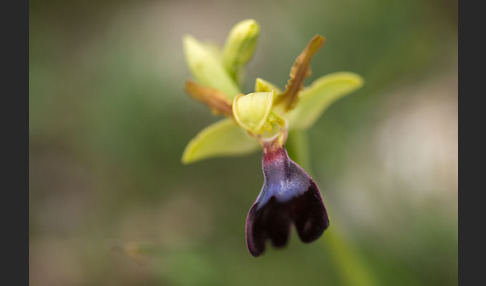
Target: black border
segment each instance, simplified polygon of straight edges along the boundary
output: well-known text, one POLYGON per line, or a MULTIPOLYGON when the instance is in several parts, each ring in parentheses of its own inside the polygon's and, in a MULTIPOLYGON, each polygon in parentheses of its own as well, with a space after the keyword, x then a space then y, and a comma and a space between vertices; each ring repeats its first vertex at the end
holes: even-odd
POLYGON ((484 149, 486 145, 484 138, 485 123, 484 100, 486 93, 479 84, 484 83, 484 61, 485 45, 483 40, 484 36, 484 15, 483 11, 463 1, 458 6, 458 20, 459 80, 458 101, 459 127, 458 131, 459 177, 458 201, 459 207, 459 244, 458 248, 459 258, 459 285, 479 285, 484 279, 483 275, 485 271, 484 254, 483 248, 486 243, 486 237, 484 230, 485 207, 481 205, 486 201, 482 197, 485 193, 484 182, 478 181, 485 177, 484 149))
POLYGON ((2 96, 1 113, 3 153, 2 160, 3 170, 2 205, 1 209, 2 239, 3 259, 4 263, 2 274, 3 284, 22 285, 28 285, 29 281, 29 222, 28 218, 29 212, 29 128, 29 35, 29 1, 13 1, 3 3, 0 20, 2 56, 2 96))

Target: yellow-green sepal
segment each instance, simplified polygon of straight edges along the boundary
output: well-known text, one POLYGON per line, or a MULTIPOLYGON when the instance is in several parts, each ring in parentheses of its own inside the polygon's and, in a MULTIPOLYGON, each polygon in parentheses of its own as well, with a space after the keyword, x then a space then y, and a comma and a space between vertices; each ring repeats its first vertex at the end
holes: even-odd
POLYGON ((198 83, 204 86, 217 89, 224 93, 232 100, 236 95, 240 93, 240 90, 237 84, 226 71, 222 64, 221 60, 217 58, 214 49, 205 45, 190 35, 185 35, 183 39, 184 50, 187 63, 190 70, 198 83))
POLYGON ((256 92, 269 92, 273 90, 274 90, 274 97, 277 96, 283 92, 275 85, 263 79, 259 78, 257 78, 255 82, 255 86, 254 88, 256 92))
POLYGON ((231 118, 226 118, 210 125, 202 130, 189 142, 184 151, 182 158, 182 163, 187 164, 213 157, 232 156, 245 155, 253 152, 259 149, 259 143, 243 129, 237 125, 235 121, 231 118))
POLYGON ((306 129, 312 126, 325 110, 329 106, 337 100, 349 94, 362 86, 364 82, 361 76, 350 72, 338 72, 336 73, 328 74, 314 81, 310 87, 306 88, 300 93, 299 102, 295 109, 291 110, 286 116, 289 121, 289 129, 306 129))
POLYGON ((240 126, 254 134, 262 134, 265 130, 266 124, 272 108, 274 91, 273 90, 269 92, 259 92, 251 93, 246 95, 240 94, 235 97, 232 107, 233 115, 235 119, 240 126))

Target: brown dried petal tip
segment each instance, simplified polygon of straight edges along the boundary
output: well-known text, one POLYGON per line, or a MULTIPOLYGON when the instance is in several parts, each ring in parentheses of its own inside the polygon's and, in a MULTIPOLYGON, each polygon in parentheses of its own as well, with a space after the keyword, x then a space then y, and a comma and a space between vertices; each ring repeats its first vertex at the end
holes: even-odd
POLYGON ((218 114, 222 114, 226 116, 232 116, 232 104, 230 100, 225 94, 220 91, 216 89, 202 86, 188 79, 185 86, 185 91, 195 99, 205 104, 210 108, 213 113, 218 114))
POLYGON ((302 88, 304 79, 311 75, 310 66, 310 62, 313 56, 324 44, 326 40, 323 36, 319 35, 315 35, 309 42, 306 47, 302 52, 297 58, 292 67, 290 73, 290 78, 286 86, 286 90, 277 98, 276 103, 277 104, 281 103, 285 104, 286 110, 290 110, 294 108, 298 101, 298 93, 302 88))

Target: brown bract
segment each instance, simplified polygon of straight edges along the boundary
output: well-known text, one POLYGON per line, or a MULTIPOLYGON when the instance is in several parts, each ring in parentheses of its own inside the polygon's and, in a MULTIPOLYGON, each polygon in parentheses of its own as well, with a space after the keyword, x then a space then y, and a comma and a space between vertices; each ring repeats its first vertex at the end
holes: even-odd
POLYGON ((311 75, 310 62, 313 56, 324 44, 326 40, 323 36, 319 35, 315 35, 309 42, 306 47, 302 52, 297 58, 292 67, 290 73, 290 78, 286 86, 286 90, 277 98, 275 104, 284 103, 286 111, 293 109, 296 105, 298 101, 298 92, 302 89, 303 85, 303 80, 311 75))
POLYGON ((186 81, 185 89, 188 94, 195 99, 207 105, 211 110, 215 114, 221 114, 232 117, 232 102, 228 99, 226 95, 220 91, 216 89, 202 86, 190 80, 186 81))

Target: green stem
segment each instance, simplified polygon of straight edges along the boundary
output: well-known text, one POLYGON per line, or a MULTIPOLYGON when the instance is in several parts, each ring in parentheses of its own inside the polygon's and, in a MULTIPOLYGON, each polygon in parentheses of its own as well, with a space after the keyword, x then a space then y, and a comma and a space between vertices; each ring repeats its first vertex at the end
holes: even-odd
POLYGON ((291 130, 289 134, 286 146, 286 148, 291 159, 297 163, 312 176, 310 161, 310 157, 308 147, 308 142, 307 133, 304 131, 297 131, 291 130))
MULTIPOLYGON (((372 272, 370 272, 361 255, 357 249, 352 244, 341 232, 339 228, 331 224, 329 229, 325 231, 322 241, 322 245, 329 254, 334 263, 344 285, 357 286, 368 286, 377 285, 376 280, 372 272)), ((310 162, 309 149, 307 135, 306 131, 291 131, 289 135, 286 147, 291 158, 303 168, 312 176, 313 174, 310 162)), ((331 220, 332 222, 332 215, 330 215, 331 220)))

